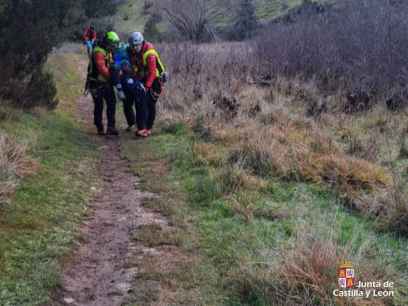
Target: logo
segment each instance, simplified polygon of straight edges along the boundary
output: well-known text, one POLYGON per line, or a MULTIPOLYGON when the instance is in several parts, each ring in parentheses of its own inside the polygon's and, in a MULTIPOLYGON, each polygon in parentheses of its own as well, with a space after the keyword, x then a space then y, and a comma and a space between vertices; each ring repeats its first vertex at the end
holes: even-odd
POLYGON ((390 297, 394 296, 394 282, 388 280, 386 281, 382 280, 372 281, 373 280, 368 281, 356 280, 355 273, 355 269, 350 261, 344 261, 340 266, 338 270, 338 285, 340 288, 333 289, 333 295, 336 297, 359 298, 381 298, 390 297))
POLYGON ((355 285, 355 274, 354 269, 351 262, 347 261, 342 264, 341 264, 339 269, 338 272, 338 283, 341 288, 349 289, 354 287, 355 285))

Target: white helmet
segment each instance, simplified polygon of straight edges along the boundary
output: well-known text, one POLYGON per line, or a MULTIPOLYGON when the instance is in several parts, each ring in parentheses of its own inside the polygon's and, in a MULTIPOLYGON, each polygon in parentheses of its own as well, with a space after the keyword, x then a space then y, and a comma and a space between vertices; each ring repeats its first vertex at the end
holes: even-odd
POLYGON ((137 32, 133 32, 130 36, 128 40, 130 46, 140 45, 144 42, 144 38, 142 34, 143 33, 137 32))

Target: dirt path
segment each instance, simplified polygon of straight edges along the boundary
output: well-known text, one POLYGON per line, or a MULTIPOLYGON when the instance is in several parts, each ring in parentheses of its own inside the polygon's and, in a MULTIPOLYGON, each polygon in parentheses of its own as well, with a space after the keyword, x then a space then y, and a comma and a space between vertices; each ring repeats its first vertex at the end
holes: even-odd
MULTIPOLYGON (((81 239, 72 257, 72 261, 64 267, 61 287, 57 292, 55 301, 49 305, 102 306, 119 306, 126 302, 134 279, 137 273, 137 268, 141 263, 136 262, 139 254, 153 251, 139 244, 130 237, 132 232, 139 226, 147 224, 165 225, 167 221, 159 215, 148 211, 142 205, 143 200, 153 195, 137 190, 138 180, 131 172, 129 161, 121 159, 119 138, 95 137, 95 141, 99 144, 101 152, 100 172, 103 182, 100 190, 91 202, 87 218, 82 226, 80 235, 81 239), (133 265, 127 264, 131 260, 133 265)), ((78 120, 87 122, 90 131, 94 132, 89 125, 92 121, 92 103, 89 97, 81 97, 78 101, 78 120)), ((139 256, 141 262, 144 256, 139 256)))

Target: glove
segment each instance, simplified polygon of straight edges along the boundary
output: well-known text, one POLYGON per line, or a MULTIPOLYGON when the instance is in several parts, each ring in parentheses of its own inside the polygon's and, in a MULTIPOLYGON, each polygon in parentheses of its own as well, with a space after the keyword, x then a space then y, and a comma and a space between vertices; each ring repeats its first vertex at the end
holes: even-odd
POLYGON ((123 91, 122 90, 118 90, 117 93, 120 100, 125 100, 126 98, 126 97, 123 91))
POLYGON ((140 83, 140 88, 146 95, 146 92, 149 90, 147 89, 146 88, 143 84, 144 83, 140 83))
POLYGON ((158 99, 160 95, 157 93, 151 88, 147 89, 147 94, 151 96, 154 102, 156 102, 158 99))
POLYGON ((160 79, 160 80, 163 84, 164 83, 168 82, 169 78, 169 73, 166 71, 165 71, 161 74, 160 79))

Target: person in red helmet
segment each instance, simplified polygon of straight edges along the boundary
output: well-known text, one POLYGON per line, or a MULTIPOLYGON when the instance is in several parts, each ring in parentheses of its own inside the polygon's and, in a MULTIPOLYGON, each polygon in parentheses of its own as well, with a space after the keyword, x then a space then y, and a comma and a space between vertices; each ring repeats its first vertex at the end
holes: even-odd
POLYGON ((150 135, 153 127, 156 116, 156 104, 163 88, 163 84, 167 79, 167 73, 158 53, 155 49, 152 43, 145 41, 143 35, 139 32, 133 32, 129 38, 129 49, 128 51, 131 64, 136 76, 143 84, 145 88, 146 125, 145 129, 139 130, 136 133, 137 136, 145 137, 150 135))
POLYGON ((82 36, 84 45, 86 45, 87 49, 88 55, 91 55, 93 47, 94 47, 97 37, 97 33, 95 30, 94 26, 91 24, 90 26, 86 28, 82 36))

